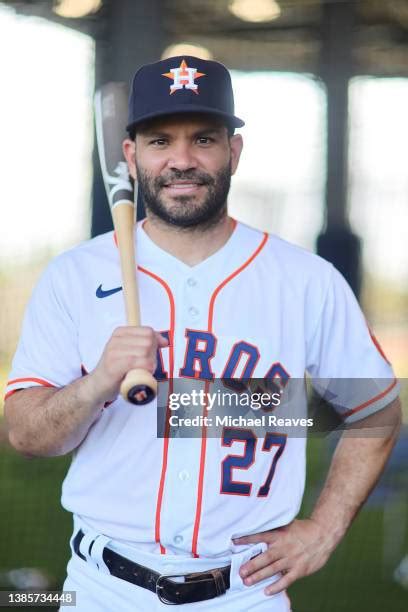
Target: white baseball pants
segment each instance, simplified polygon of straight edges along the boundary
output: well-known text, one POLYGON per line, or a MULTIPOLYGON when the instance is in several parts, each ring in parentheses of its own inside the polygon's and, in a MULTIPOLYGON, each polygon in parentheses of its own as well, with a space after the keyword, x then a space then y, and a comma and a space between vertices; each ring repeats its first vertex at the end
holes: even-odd
MULTIPOLYGON (((228 564, 229 560, 190 559, 174 555, 158 555, 135 550, 99 535, 85 561, 73 552, 67 568, 67 576, 63 589, 76 592, 76 603, 75 612, 160 612, 170 609, 169 605, 163 604, 154 593, 111 575, 102 558, 103 547, 108 543, 109 548, 130 559, 161 574, 177 575, 200 571, 205 571, 228 564)), ((264 594, 264 587, 275 580, 270 578, 250 587, 244 585, 238 573, 240 566, 248 559, 265 549, 266 545, 260 544, 251 549, 232 556, 230 580, 231 585, 225 594, 210 600, 189 604, 178 605, 175 609, 180 609, 180 612, 200 611, 235 612, 291 612, 290 600, 284 592, 271 597, 264 594)), ((62 611, 69 612, 69 607, 60 606, 62 611)), ((85 552, 85 548, 80 552, 85 552)))

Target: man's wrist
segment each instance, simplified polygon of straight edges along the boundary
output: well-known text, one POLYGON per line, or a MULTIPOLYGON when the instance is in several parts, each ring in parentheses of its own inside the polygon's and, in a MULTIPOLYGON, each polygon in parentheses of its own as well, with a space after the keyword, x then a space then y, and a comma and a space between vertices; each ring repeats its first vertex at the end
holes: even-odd
POLYGON ((81 379, 80 380, 80 384, 78 390, 78 398, 82 404, 89 404, 96 408, 99 408, 109 401, 112 401, 112 397, 103 385, 97 370, 94 370, 81 379))
POLYGON ((325 541, 325 545, 330 553, 335 549, 346 533, 351 521, 344 520, 344 517, 334 516, 333 513, 328 513, 317 507, 312 513, 309 519, 316 527, 320 533, 320 537, 325 541))

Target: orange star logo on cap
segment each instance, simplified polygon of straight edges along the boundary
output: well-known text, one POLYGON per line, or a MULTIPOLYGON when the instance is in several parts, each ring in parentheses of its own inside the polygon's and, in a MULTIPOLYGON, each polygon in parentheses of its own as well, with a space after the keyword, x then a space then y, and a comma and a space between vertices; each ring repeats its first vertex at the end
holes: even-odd
POLYGON ((206 74, 198 72, 196 68, 189 67, 184 59, 183 59, 179 67, 170 69, 170 72, 161 74, 164 76, 174 81, 170 88, 170 95, 176 91, 184 88, 191 90, 198 95, 198 86, 194 81, 206 74))

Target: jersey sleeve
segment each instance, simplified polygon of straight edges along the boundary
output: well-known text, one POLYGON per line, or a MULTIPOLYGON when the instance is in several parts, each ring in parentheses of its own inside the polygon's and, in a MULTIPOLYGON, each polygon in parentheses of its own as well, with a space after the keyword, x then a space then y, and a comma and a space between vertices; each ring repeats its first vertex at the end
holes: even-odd
POLYGON ((78 335, 74 312, 75 294, 69 295, 69 274, 57 257, 45 270, 33 292, 25 311, 20 338, 13 361, 8 383, 6 389, 6 398, 19 389, 36 386, 55 387, 62 387, 81 376, 81 364, 77 341, 78 335))
POLYGON ((331 404, 346 423, 351 423, 366 417, 383 408, 399 395, 399 386, 390 364, 369 328, 355 296, 342 276, 336 269, 332 267, 332 272, 317 325, 307 346, 307 370, 311 377, 314 389, 331 404))

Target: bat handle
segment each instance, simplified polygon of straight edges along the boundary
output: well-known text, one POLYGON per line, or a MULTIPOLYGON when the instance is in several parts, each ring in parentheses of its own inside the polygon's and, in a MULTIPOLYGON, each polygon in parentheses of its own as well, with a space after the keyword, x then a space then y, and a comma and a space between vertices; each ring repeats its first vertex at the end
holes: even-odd
MULTIPOLYGON (((140 310, 136 274, 136 266, 133 227, 134 229, 134 203, 130 200, 122 201, 113 206, 112 211, 120 257, 123 289, 125 303, 127 323, 132 326, 140 326, 140 310)), ((124 400, 136 405, 143 405, 151 402, 157 396, 157 382, 150 372, 140 369, 135 369, 128 372, 121 384, 120 392, 124 400)))
POLYGON ((150 372, 140 369, 135 369, 128 372, 123 381, 120 388, 120 393, 125 400, 135 405, 143 405, 151 402, 157 394, 157 381, 150 372))

